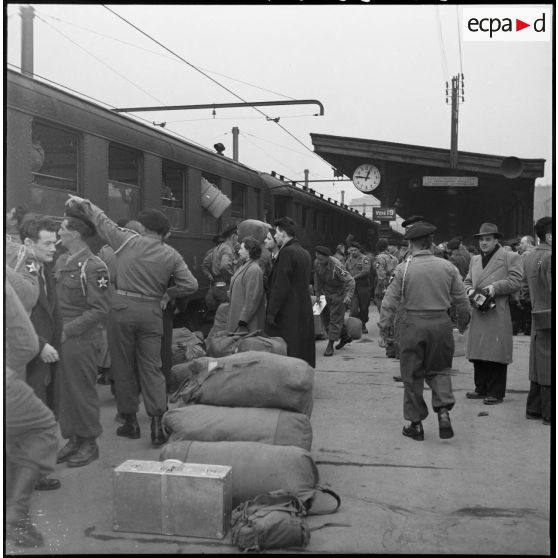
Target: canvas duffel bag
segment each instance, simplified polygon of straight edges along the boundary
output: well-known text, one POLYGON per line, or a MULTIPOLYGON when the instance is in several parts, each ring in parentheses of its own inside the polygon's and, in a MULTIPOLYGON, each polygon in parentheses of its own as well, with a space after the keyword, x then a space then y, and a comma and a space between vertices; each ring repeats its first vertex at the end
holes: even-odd
POLYGON ((211 442, 182 441, 166 443, 160 455, 160 460, 175 459, 188 463, 223 465, 232 467, 232 505, 235 506, 258 495, 269 491, 282 489, 293 491, 312 489, 318 484, 319 478, 318 471, 309 451, 293 446, 279 446, 253 442, 211 442))
POLYGON ((185 379, 171 397, 170 402, 181 400, 186 404, 196 403, 221 406, 238 407, 267 407, 305 413, 310 418, 313 400, 314 369, 301 359, 257 351, 249 351, 219 358, 202 357, 190 363, 184 373, 185 379))
POLYGON ((172 363, 173 365, 194 360, 195 359, 206 355, 205 346, 201 332, 193 333, 186 327, 181 328, 174 328, 172 334, 172 363))
POLYGON ((226 441, 251 441, 275 445, 296 446, 310 451, 312 442, 312 430, 310 421, 305 414, 275 409, 263 408, 225 407, 206 405, 189 405, 184 407, 173 409, 166 412, 163 417, 163 426, 170 436, 169 441, 205 441, 209 442, 226 441))
POLYGON ((209 339, 214 337, 217 333, 222 331, 226 331, 228 326, 228 315, 229 311, 230 303, 226 302, 220 304, 217 309, 215 315, 213 325, 207 336, 206 341, 206 346, 209 339))
POLYGON ((241 338, 238 344, 237 352, 258 351, 266 352, 281 355, 287 356, 287 343, 280 337, 269 337, 261 334, 256 336, 248 336, 241 338))
POLYGON ((263 335, 261 330, 256 330, 252 332, 236 332, 220 331, 207 341, 207 356, 218 357, 226 356, 240 352, 244 352, 252 350, 268 352, 276 354, 287 355, 287 346, 285 341, 280 337, 270 337, 263 335))

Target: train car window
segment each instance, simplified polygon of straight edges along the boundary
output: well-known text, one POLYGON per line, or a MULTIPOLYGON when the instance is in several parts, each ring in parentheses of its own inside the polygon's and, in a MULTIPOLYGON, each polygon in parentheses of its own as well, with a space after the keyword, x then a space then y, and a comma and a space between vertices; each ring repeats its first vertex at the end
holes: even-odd
POLYGON ((275 220, 284 216, 288 216, 288 201, 286 197, 282 196, 276 196, 274 202, 275 208, 274 206, 274 210, 275 220))
POLYGON ((162 160, 162 174, 161 209, 166 214, 169 219, 172 229, 184 230, 186 227, 186 212, 185 201, 187 198, 187 168, 168 160, 162 160))
POLYGON ((231 214, 234 220, 243 221, 246 217, 246 187, 242 185, 237 183, 233 183, 231 193, 231 214))
POLYGON ((137 151, 113 144, 109 144, 109 159, 108 172, 109 176, 108 189, 108 214, 113 220, 128 219, 134 219, 140 211, 141 201, 141 172, 142 154, 137 151))
MULTIPOLYGON (((215 218, 208 209, 202 207, 202 232, 215 235, 219 232, 220 219, 215 218)), ((209 182, 210 186, 221 189, 221 180, 218 176, 203 172, 202 173, 202 178, 209 182)), ((204 182, 202 179, 202 194, 204 189, 204 182)), ((218 199, 213 203, 218 203, 218 199)))
POLYGON ((32 130, 32 172, 34 185, 67 190, 75 192, 78 190, 78 162, 79 140, 78 134, 37 121, 33 121, 32 130))

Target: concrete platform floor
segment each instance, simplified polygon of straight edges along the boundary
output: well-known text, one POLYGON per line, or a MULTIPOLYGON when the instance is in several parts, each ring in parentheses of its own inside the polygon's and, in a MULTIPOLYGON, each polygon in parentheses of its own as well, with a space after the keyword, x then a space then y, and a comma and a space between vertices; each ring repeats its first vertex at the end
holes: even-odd
MULTIPOLYGON (((457 403, 451 415, 456 437, 446 441, 438 438, 437 418, 432 412, 424 422, 425 439, 422 443, 401 436, 403 386, 391 378, 399 373, 399 361, 387 358, 377 342, 377 310, 372 306, 368 324, 369 334, 338 351, 331 357, 322 357, 327 341, 317 341, 317 362, 312 421, 314 433, 313 451, 323 484, 331 486, 342 497, 342 507, 335 515, 310 517, 311 526, 335 523, 312 532, 310 544, 302 550, 292 549, 281 552, 300 553, 435 554, 481 554, 550 555, 550 528, 554 533, 554 516, 551 523, 551 427, 524 418, 528 384, 529 337, 521 335, 514 337, 514 362, 508 369, 508 391, 504 404, 486 407, 481 400, 466 400, 465 393, 473 388, 472 365, 463 357, 454 358, 452 380, 457 403)), ((112 469, 127 459, 158 460, 160 451, 150 446, 148 419, 143 409, 139 416, 142 432, 141 440, 130 440, 116 437, 115 404, 108 387, 99 385, 104 433, 99 440, 100 459, 83 468, 71 469, 59 464, 52 476, 62 481, 61 489, 51 492, 34 492, 32 515, 48 542, 44 548, 25 552, 8 544, 5 549, 7 554, 238 553, 238 548, 231 545, 230 533, 223 541, 112 532, 112 469)), ((427 388, 425 398, 431 412, 430 394, 427 388)))

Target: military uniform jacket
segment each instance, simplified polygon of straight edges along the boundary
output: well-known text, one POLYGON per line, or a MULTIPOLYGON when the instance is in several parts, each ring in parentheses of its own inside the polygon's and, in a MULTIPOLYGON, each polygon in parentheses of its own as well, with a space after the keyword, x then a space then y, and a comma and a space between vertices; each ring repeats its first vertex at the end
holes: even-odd
POLYGON ((393 324, 396 312, 401 302, 405 310, 416 311, 448 311, 453 300, 456 307, 458 323, 463 328, 468 321, 470 314, 470 306, 463 282, 456 267, 447 260, 435 256, 428 250, 422 250, 415 253, 410 260, 398 264, 395 269, 393 279, 389 285, 382 302, 379 326, 381 330, 388 330, 393 324))
POLYGON ((211 259, 211 273, 215 282, 224 282, 228 285, 235 271, 235 261, 234 252, 231 246, 227 242, 223 242, 214 248, 211 259))
POLYGON ((466 351, 466 357, 470 360, 481 360, 508 364, 512 362, 513 340, 512 324, 508 300, 508 296, 519 289, 523 273, 523 265, 521 256, 513 251, 506 252, 499 246, 483 270, 481 255, 473 255, 469 270, 464 282, 466 289, 482 289, 492 284, 495 290, 496 307, 483 314, 477 310, 473 309, 466 351))
POLYGON ((316 297, 319 297, 322 293, 331 298, 342 301, 353 296, 355 288, 355 280, 336 257, 330 256, 325 265, 320 264, 316 258, 314 263, 315 277, 314 285, 316 297))
POLYGON ((377 255, 375 261, 375 265, 377 272, 377 286, 382 288, 386 288, 391 276, 392 270, 398 263, 397 258, 391 254, 384 251, 377 255))
POLYGON ((5 255, 5 265, 17 273, 20 278, 13 278, 18 284, 18 293, 25 309, 29 313, 36 303, 39 295, 38 270, 38 264, 32 251, 25 246, 18 238, 12 235, 6 234, 5 255))
POLYGON ((347 270, 354 278, 356 283, 363 283, 369 281, 371 266, 371 262, 369 257, 363 254, 358 254, 357 257, 350 256, 346 259, 345 266, 347 270))
POLYGON ((63 321, 63 333, 67 338, 79 336, 106 324, 106 319, 111 306, 107 265, 87 247, 73 255, 66 253, 62 254, 55 263, 54 274, 56 282, 56 290, 60 311, 63 321))
POLYGON ((119 227, 111 220, 97 207, 87 200, 82 207, 93 221, 100 236, 114 249, 116 257, 116 288, 155 298, 161 298, 165 293, 171 298, 190 296, 198 290, 198 283, 181 256, 176 250, 158 238, 148 235, 141 235, 129 229, 119 227), (172 275, 174 283, 171 287, 167 286, 172 275))

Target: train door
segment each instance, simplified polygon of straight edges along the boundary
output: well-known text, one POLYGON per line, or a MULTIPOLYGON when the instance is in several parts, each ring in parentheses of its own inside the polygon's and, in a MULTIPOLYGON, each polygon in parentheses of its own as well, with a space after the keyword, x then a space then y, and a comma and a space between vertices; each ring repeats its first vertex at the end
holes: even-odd
POLYGON ((115 221, 135 219, 140 212, 141 204, 142 170, 143 162, 143 154, 139 151, 110 142, 108 150, 108 216, 115 221))

